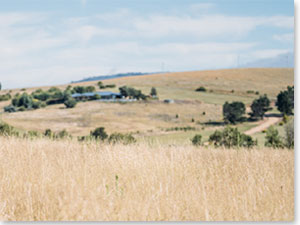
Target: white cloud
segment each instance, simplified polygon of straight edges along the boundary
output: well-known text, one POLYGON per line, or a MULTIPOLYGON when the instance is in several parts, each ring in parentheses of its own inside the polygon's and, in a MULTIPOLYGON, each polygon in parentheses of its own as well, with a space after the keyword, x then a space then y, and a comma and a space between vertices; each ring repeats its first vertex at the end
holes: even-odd
MULTIPOLYGON (((125 9, 122 9, 109 13, 73 18, 58 18, 54 24, 52 15, 31 13, 0 13, 0 80, 5 87, 27 86, 64 83, 69 81, 100 74, 106 74, 112 71, 119 72, 137 71, 146 72, 160 70, 161 62, 165 63, 166 69, 171 71, 224 68, 228 68, 236 64, 237 55, 242 54, 250 60, 275 56, 287 52, 288 50, 277 49, 257 50, 261 45, 261 43, 247 41, 247 35, 259 26, 279 27, 286 29, 292 29, 293 25, 292 17, 241 17, 222 15, 208 15, 197 17, 185 14, 180 16, 148 15, 139 15, 125 9)), ((291 38, 291 32, 284 35, 274 35, 273 39, 285 41, 291 38)))
POLYGON ((203 11, 211 9, 215 7, 216 5, 212 3, 198 3, 190 5, 189 9, 190 8, 193 11, 203 11))
POLYGON ((80 0, 81 4, 84 6, 86 6, 87 2, 87 0, 80 0))
POLYGON ((294 33, 288 33, 286 34, 274 35, 273 38, 278 41, 285 42, 293 42, 294 40, 294 33))

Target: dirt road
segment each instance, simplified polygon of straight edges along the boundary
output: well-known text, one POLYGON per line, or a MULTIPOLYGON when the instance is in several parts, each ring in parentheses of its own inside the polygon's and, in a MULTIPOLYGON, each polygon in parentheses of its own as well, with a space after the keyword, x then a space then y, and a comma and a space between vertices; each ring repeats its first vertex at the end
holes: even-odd
POLYGON ((259 125, 246 131, 247 132, 243 132, 247 135, 251 135, 256 133, 261 132, 271 126, 275 124, 280 121, 281 118, 279 117, 269 117, 265 118, 263 122, 259 125))

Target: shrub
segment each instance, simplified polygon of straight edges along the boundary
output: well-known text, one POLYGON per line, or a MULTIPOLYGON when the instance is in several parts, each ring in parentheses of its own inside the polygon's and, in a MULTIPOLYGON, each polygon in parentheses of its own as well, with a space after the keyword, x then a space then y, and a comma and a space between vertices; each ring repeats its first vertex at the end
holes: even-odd
POLYGON ((205 87, 202 86, 198 88, 194 91, 201 92, 206 92, 207 91, 205 87))
POLYGON ((90 132, 90 135, 96 139, 105 140, 108 136, 106 132, 105 133, 105 129, 104 127, 101 127, 97 128, 93 131, 90 132))
POLYGON ((0 135, 5 136, 19 136, 19 132, 13 127, 7 124, 8 123, 0 122, 0 135))
POLYGON ((209 142, 214 144, 215 147, 223 146, 227 148, 236 147, 245 147, 250 148, 256 145, 257 145, 257 141, 254 141, 251 136, 249 136, 239 132, 237 128, 226 127, 223 131, 220 131, 216 130, 209 138, 209 142))
POLYGON ((11 105, 4 107, 4 112, 13 113, 13 112, 17 112, 17 108, 15 106, 11 105))
POLYGON ((117 86, 114 84, 109 84, 104 87, 106 88, 115 88, 117 86))
POLYGON ((67 99, 64 103, 67 108, 74 108, 76 106, 77 102, 75 99, 70 97, 70 98, 67 99))
POLYGON ((290 120, 285 126, 284 129, 285 127, 285 143, 286 147, 292 149, 290 148, 294 148, 294 120, 290 120))
POLYGON ((50 138, 54 138, 55 134, 54 136, 54 131, 53 133, 51 129, 46 129, 44 133, 44 136, 50 138))
POLYGON ((191 140, 193 145, 195 146, 199 146, 203 143, 201 143, 202 136, 199 134, 195 135, 191 140))
POLYGON ((269 127, 266 133, 266 138, 265 136, 266 141, 265 142, 265 146, 275 148, 283 148, 284 146, 282 139, 279 135, 279 131, 272 126, 270 127, 269 127))
POLYGON ((254 91, 253 90, 249 90, 248 89, 247 94, 254 94, 254 91))
POLYGON ((227 123, 236 124, 234 123, 242 121, 244 117, 243 116, 245 113, 246 108, 245 107, 244 103, 240 102, 234 102, 230 103, 226 102, 225 103, 223 106, 223 111, 224 121, 227 123))
POLYGON ((192 118, 191 121, 193 124, 195 122, 194 118, 192 118))
POLYGON ((7 94, 1 95, 0 96, 0 101, 7 101, 11 99, 11 96, 8 92, 7 94))
POLYGON ((55 134, 56 138, 62 139, 67 138, 72 138, 72 137, 65 129, 61 131, 56 135, 55 134))
POLYGON ((131 144, 136 142, 136 139, 130 134, 114 133, 109 136, 108 141, 110 144, 114 144, 119 143, 126 145, 131 144))

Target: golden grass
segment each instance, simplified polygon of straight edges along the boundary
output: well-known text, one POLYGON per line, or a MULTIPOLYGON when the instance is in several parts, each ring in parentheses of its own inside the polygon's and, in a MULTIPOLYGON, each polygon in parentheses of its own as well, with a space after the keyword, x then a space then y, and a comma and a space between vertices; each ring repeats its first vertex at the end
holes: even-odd
POLYGON ((57 220, 72 221, 76 220, 111 221, 227 221, 290 221, 294 219, 294 152, 287 150, 258 149, 252 150, 233 150, 196 148, 189 145, 176 146, 160 145, 151 146, 144 144, 128 146, 112 146, 104 144, 81 144, 75 141, 50 141, 45 139, 29 140, 0 137, 0 214, 1 220, 15 220, 30 221, 35 220, 50 221, 57 220))

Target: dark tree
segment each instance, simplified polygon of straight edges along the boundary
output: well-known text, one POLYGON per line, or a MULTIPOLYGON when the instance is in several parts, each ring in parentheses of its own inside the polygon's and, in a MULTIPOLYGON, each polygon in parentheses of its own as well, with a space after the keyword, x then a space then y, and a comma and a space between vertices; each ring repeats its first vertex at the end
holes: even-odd
POLYGON ((244 117, 243 116, 245 113, 245 107, 244 103, 240 102, 234 102, 230 103, 226 102, 225 103, 223 106, 223 112, 224 120, 227 124, 228 122, 234 124, 237 122, 242 121, 242 120, 244 117))
POLYGON ((150 95, 154 97, 157 96, 157 91, 155 87, 152 87, 151 90, 150 95))
POLYGON ((100 127, 98 128, 97 128, 93 131, 91 131, 90 135, 96 138, 96 139, 105 140, 108 136, 106 132, 105 133, 105 129, 104 127, 100 127))
POLYGON ((287 90, 283 91, 282 91, 278 94, 277 99, 276 105, 279 111, 283 113, 284 114, 288 115, 292 115, 293 114, 294 104, 294 86, 290 87, 289 85, 287 88, 287 90))
POLYGON ((68 108, 74 108, 76 106, 77 102, 75 99, 70 97, 69 99, 68 97, 68 99, 64 101, 65 106, 68 108))
POLYGON ((263 95, 265 96, 260 96, 259 98, 254 100, 251 105, 251 108, 252 112, 250 114, 251 118, 256 119, 261 118, 259 119, 263 119, 264 115, 267 111, 271 109, 269 106, 270 106, 270 101, 267 96, 268 95, 263 95))

